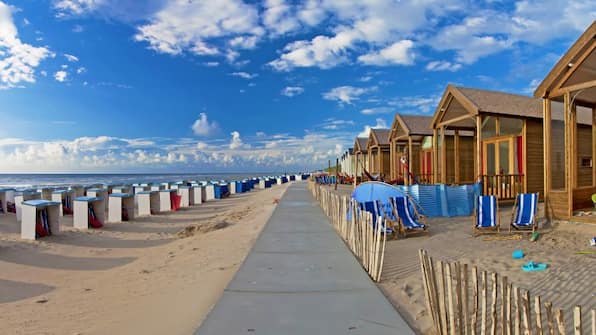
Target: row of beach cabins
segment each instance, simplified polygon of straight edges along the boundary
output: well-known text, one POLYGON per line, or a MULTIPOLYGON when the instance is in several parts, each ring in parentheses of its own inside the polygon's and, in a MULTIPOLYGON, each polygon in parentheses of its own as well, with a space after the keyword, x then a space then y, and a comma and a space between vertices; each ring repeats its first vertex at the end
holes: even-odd
POLYGON ((263 189, 297 180, 305 180, 309 177, 308 173, 292 175, 272 176, 232 181, 183 181, 152 184, 142 183, 127 185, 96 184, 87 186, 75 185, 54 188, 48 187, 19 190, 11 188, 0 188, 0 215, 15 215, 17 222, 21 222, 21 238, 30 240, 58 233, 60 229, 60 218, 66 215, 73 215, 73 227, 78 229, 101 228, 106 222, 115 223, 134 220, 135 213, 139 216, 148 216, 177 210, 181 208, 198 205, 204 202, 222 199, 234 194, 248 192, 256 188, 263 189))
POLYGON ((354 145, 341 156, 339 165, 343 175, 357 183, 367 180, 367 175, 389 182, 406 185, 428 184, 462 185, 480 183, 483 195, 495 195, 499 200, 510 201, 520 193, 538 193, 546 205, 546 214, 548 218, 596 223, 596 217, 591 210, 596 204, 592 195, 596 194, 596 170, 593 165, 596 151, 596 21, 590 26, 561 58, 535 90, 532 97, 481 89, 447 85, 433 116, 396 114, 390 129, 372 129, 368 138, 355 138, 354 145))

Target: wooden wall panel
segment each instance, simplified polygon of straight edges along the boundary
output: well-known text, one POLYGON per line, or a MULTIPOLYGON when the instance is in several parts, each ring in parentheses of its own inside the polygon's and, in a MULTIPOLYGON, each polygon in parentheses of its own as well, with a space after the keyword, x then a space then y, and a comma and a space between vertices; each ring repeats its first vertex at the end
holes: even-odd
POLYGON ((526 150, 523 170, 527 179, 527 188, 526 192, 530 193, 539 192, 542 198, 544 194, 544 138, 542 125, 542 121, 527 119, 526 122, 527 129, 526 150))
POLYGON ((586 126, 578 125, 577 138, 577 165, 578 169, 577 173, 578 187, 592 186, 592 171, 593 167, 582 167, 582 158, 593 159, 592 154, 592 128, 586 126))

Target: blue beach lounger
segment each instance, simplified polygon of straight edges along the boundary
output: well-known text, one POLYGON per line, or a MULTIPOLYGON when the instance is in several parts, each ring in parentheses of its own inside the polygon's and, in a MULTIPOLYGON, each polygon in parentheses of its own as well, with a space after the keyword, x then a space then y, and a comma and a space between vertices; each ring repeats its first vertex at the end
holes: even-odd
POLYGON ((402 197, 394 197, 390 198, 390 202, 394 216, 398 218, 399 230, 402 235, 407 237, 407 233, 427 233, 428 231, 426 222, 418 213, 414 204, 413 204, 408 196, 404 196, 402 197))
POLYGON ((382 204, 378 201, 370 201, 366 202, 358 202, 359 210, 368 212, 373 214, 373 227, 377 228, 376 227, 377 223, 379 217, 383 217, 385 219, 381 221, 384 226, 386 234, 391 234, 395 236, 396 231, 393 226, 393 222, 396 220, 392 220, 390 216, 386 215, 385 211, 382 208, 382 204))
POLYGON ((512 216, 512 221, 509 229, 513 228, 519 231, 529 231, 534 232, 537 227, 536 214, 537 210, 539 193, 523 193, 517 195, 514 206, 512 216))
POLYGON ((475 203, 474 221, 473 232, 475 236, 478 232, 490 231, 495 231, 498 233, 500 230, 500 223, 498 202, 496 196, 492 195, 488 196, 478 196, 475 203))

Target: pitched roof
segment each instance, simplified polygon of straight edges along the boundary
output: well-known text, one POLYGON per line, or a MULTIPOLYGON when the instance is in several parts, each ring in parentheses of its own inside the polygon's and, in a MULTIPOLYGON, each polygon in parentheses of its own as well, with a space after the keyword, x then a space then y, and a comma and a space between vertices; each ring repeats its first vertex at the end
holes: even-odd
POLYGON ((370 134, 370 136, 374 136, 375 139, 377 143, 377 145, 381 146, 388 145, 390 144, 389 137, 391 130, 389 129, 371 129, 370 134))
POLYGON ((409 115, 399 114, 400 119, 401 118, 405 125, 409 130, 411 135, 431 135, 433 134, 431 126, 431 122, 432 118, 431 116, 413 115, 409 115))
POLYGON ((586 30, 576 41, 560 59, 536 89, 535 88, 534 95, 536 97, 548 97, 551 91, 557 88, 556 84, 572 71, 576 71, 581 63, 578 63, 582 56, 593 44, 596 37, 596 21, 593 22, 586 30))
POLYGON ((358 148, 360 152, 366 152, 368 147, 368 138, 356 137, 354 151, 357 152, 358 152, 358 148))
POLYGON ((532 97, 508 93, 488 90, 460 87, 453 87, 460 92, 477 108, 478 112, 508 115, 523 116, 528 117, 539 118, 543 118, 542 103, 541 99, 532 97))

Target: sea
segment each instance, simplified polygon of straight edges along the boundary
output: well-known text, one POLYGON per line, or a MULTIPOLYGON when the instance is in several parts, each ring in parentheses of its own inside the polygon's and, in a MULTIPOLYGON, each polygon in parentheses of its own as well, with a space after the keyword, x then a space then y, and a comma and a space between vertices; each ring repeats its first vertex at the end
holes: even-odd
POLYGON ((266 173, 200 173, 194 174, 190 173, 182 174, 0 174, 0 188, 10 188, 23 189, 37 187, 56 187, 72 185, 111 184, 155 183, 168 182, 175 182, 184 180, 203 181, 217 180, 215 181, 225 180, 230 181, 248 178, 266 176, 275 176, 285 174, 280 172, 268 172, 266 173))

